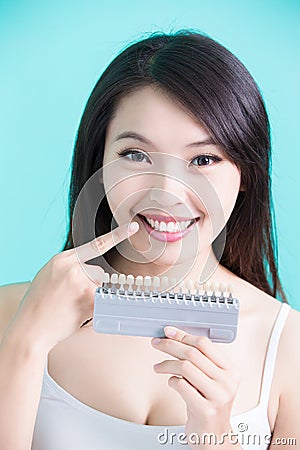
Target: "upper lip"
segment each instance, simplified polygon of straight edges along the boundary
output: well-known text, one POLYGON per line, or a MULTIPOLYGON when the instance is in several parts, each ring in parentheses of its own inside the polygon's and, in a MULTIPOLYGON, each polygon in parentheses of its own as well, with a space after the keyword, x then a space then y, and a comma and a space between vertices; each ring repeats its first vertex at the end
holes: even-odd
POLYGON ((156 220, 160 222, 162 221, 166 223, 172 222, 176 222, 189 221, 198 219, 197 217, 195 218, 191 218, 176 216, 176 217, 152 214, 139 214, 155 221, 156 220))

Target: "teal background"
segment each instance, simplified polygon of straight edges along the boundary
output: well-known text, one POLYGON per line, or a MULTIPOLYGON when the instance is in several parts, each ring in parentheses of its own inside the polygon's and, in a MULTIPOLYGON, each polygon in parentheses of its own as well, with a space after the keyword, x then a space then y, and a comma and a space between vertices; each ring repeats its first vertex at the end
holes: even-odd
POLYGON ((67 198, 71 159, 76 132, 83 109, 92 88, 106 66, 129 42, 142 38, 144 33, 158 30, 167 32, 186 27, 204 31, 230 49, 247 67, 261 88, 270 115, 273 139, 273 194, 277 223, 280 275, 290 303, 300 311, 300 299, 298 285, 300 242, 298 234, 300 222, 299 207, 299 132, 300 104, 299 85, 300 1, 279 1, 241 0, 183 1, 120 2, 82 1, 0 1, 0 65, 1 237, 0 285, 32 280, 37 272, 52 256, 60 251, 65 237, 67 214, 67 198))

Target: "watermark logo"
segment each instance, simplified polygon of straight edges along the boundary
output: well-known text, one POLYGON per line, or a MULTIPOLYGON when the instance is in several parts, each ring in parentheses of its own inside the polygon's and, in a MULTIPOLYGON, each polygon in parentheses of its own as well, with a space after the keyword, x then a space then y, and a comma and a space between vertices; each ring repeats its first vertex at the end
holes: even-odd
POLYGON ((272 436, 271 434, 262 435, 258 433, 245 433, 248 429, 248 425, 242 421, 237 427, 238 432, 230 431, 227 433, 223 433, 219 436, 213 433, 201 433, 203 434, 193 433, 187 434, 183 432, 178 433, 174 432, 170 432, 168 428, 166 427, 163 432, 159 433, 157 437, 158 442, 162 445, 173 445, 177 444, 186 445, 203 445, 210 446, 222 445, 229 443, 232 445, 268 445, 272 443, 272 445, 285 445, 296 446, 296 438, 288 437, 276 437, 272 442, 272 436))

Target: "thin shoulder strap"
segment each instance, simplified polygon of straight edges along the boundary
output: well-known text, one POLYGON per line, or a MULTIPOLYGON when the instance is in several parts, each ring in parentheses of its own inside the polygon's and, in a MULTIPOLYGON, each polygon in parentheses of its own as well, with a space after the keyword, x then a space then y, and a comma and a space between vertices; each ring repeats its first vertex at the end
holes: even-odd
POLYGON ((260 403, 268 404, 270 393, 272 381, 276 358, 279 341, 283 327, 289 311, 291 306, 283 302, 279 311, 272 330, 271 335, 269 342, 266 356, 265 360, 263 376, 260 399, 260 403))

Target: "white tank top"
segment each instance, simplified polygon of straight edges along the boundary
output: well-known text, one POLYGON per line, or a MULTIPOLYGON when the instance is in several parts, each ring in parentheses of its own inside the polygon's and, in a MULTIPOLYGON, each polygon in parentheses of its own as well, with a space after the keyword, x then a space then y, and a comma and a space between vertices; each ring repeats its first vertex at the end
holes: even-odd
MULTIPOLYGON (((138 424, 114 417, 92 408, 81 402, 64 390, 50 377, 46 363, 40 401, 34 430, 32 450, 141 450, 149 450, 164 449, 177 450, 191 447, 187 444, 195 442, 196 436, 185 436, 185 425, 173 426, 157 426, 138 424)), ((234 434, 231 439, 238 439, 242 448, 249 450, 268 449, 271 438, 270 428, 267 414, 269 397, 279 340, 285 320, 290 309, 289 305, 283 303, 274 324, 269 342, 264 366, 259 403, 256 407, 241 414, 231 417, 231 424, 234 434)))

